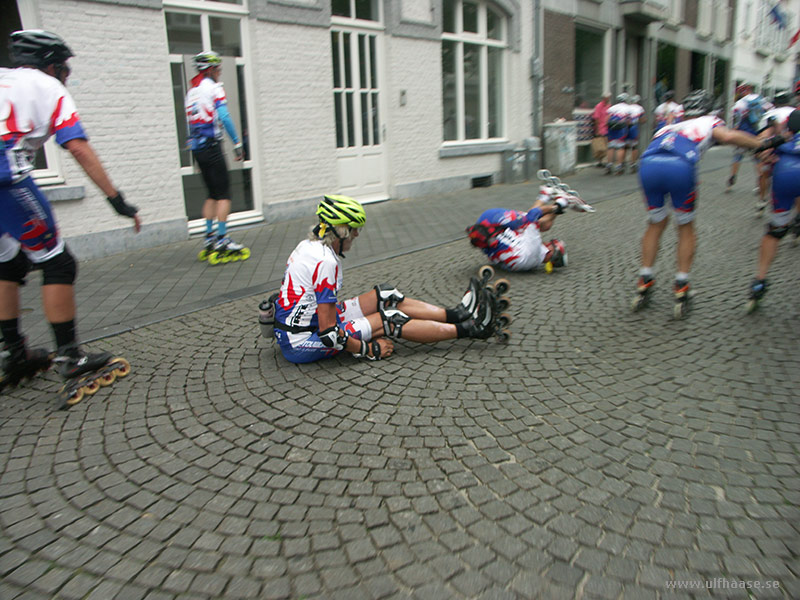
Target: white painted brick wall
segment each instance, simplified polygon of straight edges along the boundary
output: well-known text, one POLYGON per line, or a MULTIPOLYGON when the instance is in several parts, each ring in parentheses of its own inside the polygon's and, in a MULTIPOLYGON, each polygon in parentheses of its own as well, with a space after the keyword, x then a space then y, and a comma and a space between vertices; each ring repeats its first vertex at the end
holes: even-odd
MULTIPOLYGON (((139 207, 144 224, 185 217, 175 125, 164 18, 160 11, 66 0, 44 0, 40 3, 41 27, 62 35, 76 55, 69 61, 73 71, 67 87, 75 100, 80 117, 93 145, 115 185, 124 192, 128 200, 139 207)), ((130 228, 130 220, 116 215, 100 192, 65 150, 60 150, 66 185, 85 185, 88 194, 84 200, 54 204, 62 233, 64 237, 130 228)))

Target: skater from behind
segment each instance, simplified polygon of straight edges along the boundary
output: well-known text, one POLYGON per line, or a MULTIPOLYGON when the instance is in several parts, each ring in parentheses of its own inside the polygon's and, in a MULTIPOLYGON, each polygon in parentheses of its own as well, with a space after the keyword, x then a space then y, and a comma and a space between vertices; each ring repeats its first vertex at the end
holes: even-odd
POLYGON ((643 107, 640 104, 641 98, 638 94, 634 94, 629 101, 629 117, 630 121, 626 141, 626 146, 630 154, 629 164, 631 173, 635 173, 638 169, 639 147, 639 129, 640 121, 645 112, 643 107))
MULTIPOLYGON (((745 83, 737 87, 736 94, 738 98, 734 104, 732 117, 734 129, 753 135, 758 135, 758 126, 767 108, 766 102, 759 94, 754 93, 752 84, 745 83)), ((745 149, 734 150, 730 174, 725 192, 730 192, 734 185, 743 159, 746 152, 745 149)), ((759 179, 759 171, 757 159, 753 157, 757 182, 759 179)), ((756 206, 759 211, 763 209, 763 205, 760 199, 756 206)))
MULTIPOLYGON (((793 94, 789 91, 780 91, 773 97, 773 108, 766 111, 758 125, 758 137, 764 139, 787 132, 787 123, 789 116, 795 108, 793 94)), ((777 160, 777 156, 773 153, 761 160, 757 168, 759 172, 759 210, 763 210, 768 204, 767 198, 769 191, 773 164, 777 160)))
POLYGON ((224 127, 234 144, 235 160, 244 161, 244 151, 228 109, 224 88, 220 81, 222 60, 217 53, 208 51, 197 54, 193 59, 197 74, 191 81, 191 87, 185 99, 185 106, 189 129, 189 146, 198 165, 208 192, 202 211, 206 224, 204 250, 199 257, 205 260, 213 251, 220 255, 241 253, 245 248, 241 245, 231 240, 227 233, 227 221, 231 207, 228 170, 222 146, 224 127), (218 222, 216 236, 214 230, 214 219, 218 222))
POLYGON ((625 92, 617 96, 615 104, 609 107, 607 123, 608 129, 608 149, 606 159, 606 174, 616 173, 618 176, 623 174, 624 161, 629 122, 629 111, 628 96, 625 92))
POLYGON ((753 310, 767 291, 767 273, 777 253, 779 241, 793 228, 800 227, 800 214, 797 210, 800 199, 800 130, 800 109, 795 109, 787 119, 788 141, 774 149, 777 160, 773 166, 772 177, 772 214, 764 235, 761 240, 756 274, 750 286, 750 299, 747 310, 753 310), (796 211, 795 222, 791 222, 792 208, 796 211))
POLYGON ((594 132, 594 139, 598 140, 598 149, 594 151, 595 145, 593 139, 593 155, 598 167, 603 167, 606 156, 608 140, 607 138, 608 130, 608 109, 610 106, 610 94, 605 92, 600 101, 595 106, 591 116, 594 132))
POLYGON ((657 106, 654 112, 655 122, 655 132, 665 126, 680 122, 683 116, 683 107, 674 101, 674 90, 668 90, 663 96, 663 102, 657 106))
POLYGON ((365 209, 355 200, 346 196, 326 195, 317 208, 318 223, 311 230, 307 239, 300 242, 289 257, 278 297, 275 301, 274 334, 283 355, 291 363, 306 363, 334 356, 345 350, 357 357, 373 360, 386 358, 392 354, 395 340, 402 339, 423 343, 467 337, 485 339, 494 334, 497 322, 496 299, 492 290, 471 285, 462 302, 450 310, 406 297, 392 284, 382 284, 356 297, 340 301, 338 295, 343 283, 343 259, 359 235, 366 221, 365 209))
POLYGON ((2 388, 49 366, 46 350, 28 350, 19 328, 20 299, 18 291, 31 267, 43 272, 42 297, 45 315, 51 326, 56 341, 58 370, 65 379, 72 379, 104 366, 112 356, 106 353, 85 355, 76 342, 74 283, 77 269, 76 262, 59 234, 50 204, 31 176, 35 154, 51 136, 70 152, 84 171, 103 193, 118 214, 133 219, 135 232, 139 232, 141 223, 136 208, 125 201, 120 191, 114 186, 89 142, 77 113, 73 99, 64 86, 71 71, 66 61, 74 54, 57 34, 39 30, 24 30, 11 33, 9 47, 14 69, 0 69, 0 239, 0 327, 4 348, 2 388))
POLYGON ((653 270, 659 246, 659 242, 668 222, 668 211, 664 200, 668 194, 678 229, 677 268, 674 285, 675 301, 675 316, 679 318, 683 315, 689 295, 689 274, 694 256, 696 239, 693 221, 695 216, 696 202, 697 165, 703 154, 713 143, 730 144, 759 151, 774 147, 778 140, 774 139, 763 141, 746 132, 728 129, 720 118, 709 114, 712 108, 711 96, 704 90, 695 90, 686 98, 684 104, 686 120, 660 129, 645 151, 640 162, 639 178, 645 196, 649 222, 641 242, 641 268, 633 308, 637 309, 642 306, 654 283, 653 270))
POLYGON ((529 271, 543 265, 548 273, 557 268, 567 266, 567 252, 563 242, 554 238, 546 243, 542 241, 541 233, 550 231, 557 215, 561 215, 568 206, 580 211, 590 212, 594 210, 576 196, 563 193, 548 185, 542 185, 536 203, 526 212, 500 208, 488 209, 481 214, 476 223, 466 230, 471 243, 485 254, 491 264, 509 271, 529 271))

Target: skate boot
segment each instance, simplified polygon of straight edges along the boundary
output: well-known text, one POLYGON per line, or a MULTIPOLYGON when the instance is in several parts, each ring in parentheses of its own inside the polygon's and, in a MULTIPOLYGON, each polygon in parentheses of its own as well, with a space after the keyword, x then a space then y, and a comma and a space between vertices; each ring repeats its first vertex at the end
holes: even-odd
POLYGON ((487 339, 494 334, 499 341, 506 342, 510 339, 511 334, 507 329, 512 320, 509 314, 499 313, 497 299, 491 287, 484 287, 481 292, 481 297, 476 312, 476 316, 464 323, 469 337, 479 339, 487 339))
POLYGON ((727 182, 727 186, 725 190, 726 193, 730 193, 736 181, 736 175, 731 175, 728 180, 727 182))
POLYGON ((676 280, 673 287, 675 303, 673 310, 673 315, 675 319, 682 319, 687 314, 689 307, 688 305, 692 295, 688 281, 680 281, 676 280))
POLYGON ((760 302, 767 290, 767 284, 766 280, 755 279, 750 283, 749 298, 746 307, 747 314, 754 312, 757 308, 760 302))
POLYGON ((0 376, 0 393, 6 388, 17 386, 23 379, 30 379, 38 373, 46 370, 50 367, 51 361, 49 354, 46 350, 39 348, 27 350, 24 339, 12 345, 3 344, 0 362, 2 369, 0 376))
POLYGON ((246 260, 250 257, 250 250, 241 244, 235 242, 228 237, 224 237, 218 239, 214 246, 213 250, 208 257, 209 264, 213 265, 235 261, 246 260))
POLYGON ((457 322, 463 322, 469 319, 477 317, 477 311, 480 300, 482 287, 481 282, 478 278, 473 276, 470 279, 468 287, 463 296, 460 303, 453 309, 453 313, 457 322))
POLYGON ((128 361, 123 358, 116 358, 108 352, 89 354, 84 353, 76 344, 60 347, 53 361, 59 374, 65 381, 59 393, 59 398, 62 410, 78 404, 86 395, 93 395, 101 388, 113 384, 117 377, 126 377, 131 370, 128 361))
POLYGON ((759 198, 756 203, 756 211, 759 215, 762 214, 768 205, 769 204, 768 200, 764 200, 759 198))
POLYGON ((605 168, 605 170, 604 174, 609 175, 613 173, 613 163, 606 163, 605 168))
POLYGON ((211 233, 205 235, 203 248, 198 254, 198 260, 202 262, 203 261, 207 260, 214 248, 216 240, 215 234, 211 233))
POLYGON ((624 175, 625 171, 625 169, 624 164, 621 163, 615 166, 615 175, 619 176, 624 175))
POLYGON ((630 164, 629 169, 631 174, 634 174, 638 172, 638 162, 634 162, 630 164))
POLYGON ((639 310, 648 304, 652 290, 655 284, 654 278, 651 276, 640 276, 636 285, 636 294, 632 302, 632 310, 635 312, 639 310))

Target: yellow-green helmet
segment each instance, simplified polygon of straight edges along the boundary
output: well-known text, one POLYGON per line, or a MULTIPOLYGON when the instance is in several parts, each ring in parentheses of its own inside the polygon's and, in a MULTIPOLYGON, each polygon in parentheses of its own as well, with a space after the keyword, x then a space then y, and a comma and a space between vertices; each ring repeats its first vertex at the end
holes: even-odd
POLYGON ((196 69, 201 72, 209 68, 222 65, 222 61, 220 57, 216 52, 210 51, 205 51, 194 56, 193 61, 196 69))
POLYGON ((353 228, 360 228, 366 223, 366 215, 363 206, 357 201, 350 197, 339 195, 325 195, 319 205, 316 214, 322 223, 332 226, 346 225, 353 228))

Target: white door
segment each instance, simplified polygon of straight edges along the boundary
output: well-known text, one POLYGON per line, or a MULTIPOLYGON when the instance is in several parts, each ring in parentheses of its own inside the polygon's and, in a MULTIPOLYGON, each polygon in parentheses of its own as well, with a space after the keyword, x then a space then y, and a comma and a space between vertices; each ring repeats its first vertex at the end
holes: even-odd
POLYGON ((383 139, 385 131, 383 125, 383 110, 379 71, 382 34, 378 32, 346 27, 335 27, 331 32, 333 64, 333 93, 335 110, 337 143, 337 163, 339 192, 365 202, 388 199, 388 181, 383 139))

